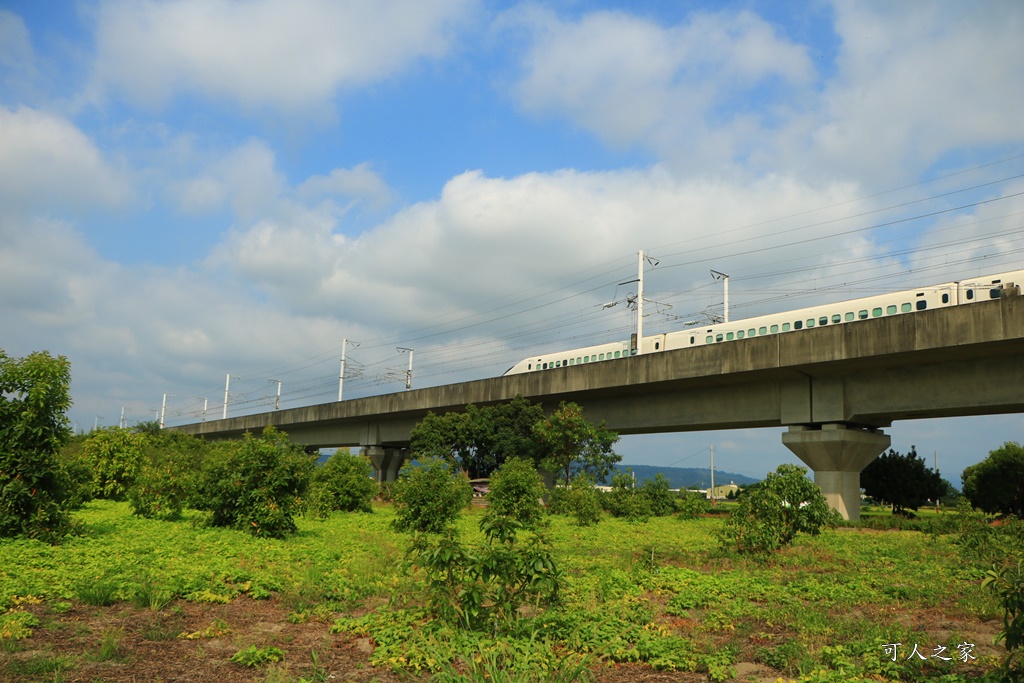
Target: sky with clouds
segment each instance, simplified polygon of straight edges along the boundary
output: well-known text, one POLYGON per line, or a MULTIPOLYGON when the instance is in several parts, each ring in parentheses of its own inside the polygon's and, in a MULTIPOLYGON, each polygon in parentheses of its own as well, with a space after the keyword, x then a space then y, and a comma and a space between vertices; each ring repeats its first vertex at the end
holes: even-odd
MULTIPOLYGON (((345 398, 402 391, 408 359, 396 347, 414 348, 414 388, 497 375, 527 355, 627 338, 635 320, 627 304, 639 248, 658 259, 645 273, 645 331, 669 331, 722 311, 722 289, 709 270, 730 273, 730 314, 736 318, 1024 267, 1024 5, 1014 0, 959 3, 824 2, 493 2, 473 0, 166 0, 0 1, 0 348, 15 358, 44 349, 72 360, 72 419, 80 428, 155 419, 166 399, 166 423, 179 424, 222 415, 226 374, 232 374, 230 415, 273 409, 279 379, 283 409, 336 400, 342 340, 349 339, 345 398)), ((714 443, 717 468, 760 477, 783 462, 799 462, 781 445, 779 429, 623 438, 619 449, 627 463, 703 467, 714 443)), ((961 471, 1007 440, 1024 440, 1024 418, 1013 416, 897 422, 889 431, 896 449, 937 456, 944 475, 958 486, 961 471)))

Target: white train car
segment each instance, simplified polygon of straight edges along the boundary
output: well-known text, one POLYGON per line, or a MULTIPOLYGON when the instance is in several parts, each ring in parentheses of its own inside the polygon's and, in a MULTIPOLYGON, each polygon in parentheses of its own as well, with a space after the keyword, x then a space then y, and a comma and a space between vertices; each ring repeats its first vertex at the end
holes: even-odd
MULTIPOLYGON (((853 323, 864 320, 899 315, 999 298, 1004 288, 1024 284, 1024 269, 992 275, 943 283, 909 290, 821 305, 798 310, 644 337, 641 343, 642 354, 727 342, 768 335, 790 333, 821 326, 853 323)), ((517 374, 626 358, 637 353, 628 340, 533 356, 518 362, 504 374, 517 374)))

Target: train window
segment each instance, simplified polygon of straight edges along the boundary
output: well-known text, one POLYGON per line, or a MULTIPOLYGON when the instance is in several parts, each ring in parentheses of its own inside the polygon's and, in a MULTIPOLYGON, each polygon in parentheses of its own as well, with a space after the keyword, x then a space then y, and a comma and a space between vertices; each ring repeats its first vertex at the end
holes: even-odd
POLYGON ((782 332, 786 332, 790 331, 791 327, 790 323, 787 322, 782 324, 782 332))
POLYGON ((570 365, 574 365, 575 363, 575 359, 571 358, 568 360, 568 364, 570 365))
POLYGON ((753 337, 757 335, 756 329, 752 328, 748 330, 747 334, 749 337, 753 337))
POLYGON ((740 330, 735 334, 737 335, 737 339, 744 339, 745 335, 746 334, 744 330, 740 330))
POLYGON ((767 327, 763 326, 762 326, 758 328, 758 335, 763 335, 767 334, 767 327))
POLYGON ((707 344, 713 343, 714 340, 712 336, 710 335, 709 334, 706 338, 706 342, 704 343, 709 343, 707 344))
POLYGON ((615 351, 614 354, 614 358, 620 358, 621 356, 621 352, 619 351, 615 351))
POLYGON ((660 342, 656 341, 655 344, 655 350, 660 350, 660 342))
POLYGON ((547 369, 548 367, 548 363, 544 363, 543 365, 543 369, 547 369))
POLYGON ((778 333, 779 329, 779 325, 775 324, 770 327, 770 332, 774 334, 774 333, 778 333))
POLYGON ((858 313, 858 318, 862 320, 867 318, 869 317, 868 312, 867 310, 860 310, 858 313))
POLYGON ((990 299, 996 299, 1000 298, 1001 293, 1001 289, 997 288, 994 288, 989 290, 990 299))
POLYGON ((715 340, 716 342, 720 342, 723 341, 723 334, 719 333, 718 335, 717 333, 715 340))
POLYGON ((821 316, 818 320, 819 327, 820 326, 824 326, 828 324, 829 320, 830 319, 826 316, 821 316))
POLYGON ((695 343, 695 338, 696 337, 692 336, 690 338, 690 343, 691 345, 695 343))
POLYGON ((927 307, 927 300, 923 299, 916 301, 916 310, 925 310, 927 307))
POLYGON ((838 323, 842 321, 842 316, 839 314, 833 314, 831 320, 832 324, 838 323))
POLYGON ((528 366, 528 370, 532 370, 532 363, 529 363, 528 366))
POLYGON ((605 360, 605 354, 603 353, 601 353, 598 359, 602 361, 605 360))
POLYGON ((948 304, 950 300, 949 294, 947 293, 943 293, 941 299, 943 304, 948 304))
POLYGON ((872 317, 881 317, 883 309, 881 307, 877 307, 872 309, 872 317))
POLYGON ((966 297, 969 301, 974 299, 974 294, 973 289, 969 289, 967 290, 966 291, 966 297))
POLYGON ((726 340, 730 340, 728 341, 734 340, 735 336, 733 332, 728 332, 726 335, 726 340))
POLYGON ((913 306, 909 303, 904 303, 902 304, 901 305, 901 312, 905 313, 907 312, 911 312, 913 306))
POLYGON ((810 328, 814 327, 815 323, 814 319, 808 319, 806 322, 806 328, 810 328))
POLYGON ((583 362, 585 363, 589 363, 590 361, 590 356, 584 356, 583 359, 584 359, 583 362))
POLYGON ((888 305, 886 308, 886 314, 888 315, 892 315, 896 313, 898 308, 894 305, 888 305))
POLYGON ((798 330, 802 329, 803 325, 802 321, 798 320, 793 323, 793 326, 794 330, 798 330))
POLYGON ((854 321, 855 319, 855 315, 852 311, 850 312, 845 313, 844 320, 847 322, 854 321))
POLYGON ((581 357, 577 357, 576 360, 576 364, 582 364, 583 361, 581 357))

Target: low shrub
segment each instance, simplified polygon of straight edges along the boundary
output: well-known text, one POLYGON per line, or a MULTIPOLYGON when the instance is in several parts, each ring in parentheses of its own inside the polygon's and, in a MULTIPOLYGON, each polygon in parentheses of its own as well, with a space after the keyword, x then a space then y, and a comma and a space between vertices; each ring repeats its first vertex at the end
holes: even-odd
POLYGON ((642 495, 634 486, 632 471, 617 472, 611 479, 612 490, 602 499, 606 508, 613 516, 623 518, 636 522, 643 522, 648 520, 652 513, 650 501, 647 496, 642 495))
POLYGON ((594 486, 592 479, 584 474, 579 474, 572 480, 565 496, 565 505, 567 513, 573 516, 578 526, 587 526, 598 523, 601 518, 601 501, 600 494, 594 486))
POLYGON ((666 516, 672 514, 676 511, 675 498, 671 491, 669 481, 660 471, 654 478, 644 482, 639 490, 639 494, 647 499, 652 516, 666 516))
POLYGON ((679 496, 676 501, 676 507, 678 511, 678 518, 685 520, 691 520, 696 519, 707 513, 710 507, 708 499, 702 494, 695 492, 687 491, 679 496))
POLYGON ((147 518, 175 518, 179 516, 186 502, 192 495, 197 483, 197 474, 201 469, 207 446, 204 440, 177 432, 160 432, 155 435, 146 435, 139 467, 134 482, 126 495, 134 513, 147 518))
POLYGON ((496 515, 515 520, 526 528, 535 528, 542 522, 543 510, 541 499, 547 491, 532 462, 521 458, 512 458, 505 461, 493 474, 490 480, 490 490, 487 496, 488 506, 488 515, 496 515))
POLYGON ((124 500, 135 480, 143 461, 143 449, 146 443, 146 438, 143 434, 117 427, 108 427, 92 431, 82 445, 81 453, 93 474, 93 493, 96 497, 114 500, 124 500))
POLYGON ((315 469, 312 476, 307 509, 315 516, 326 519, 332 511, 361 512, 372 512, 371 502, 378 493, 380 487, 372 478, 373 468, 366 456, 357 456, 344 451, 338 451, 321 466, 315 469))
POLYGON ((466 477, 445 460, 438 458, 427 458, 422 461, 408 464, 401 469, 399 478, 392 490, 395 511, 394 528, 399 531, 434 533, 442 533, 451 526, 461 510, 469 504, 472 498, 472 489, 466 477))
POLYGON ((247 433, 243 440, 215 445, 207 458, 192 501, 196 508, 211 511, 211 524, 244 530, 254 535, 281 538, 295 531, 294 514, 298 511, 301 497, 307 490, 314 462, 299 446, 289 443, 286 434, 268 426, 258 439, 247 433))
POLYGON ((765 554, 789 545, 798 533, 818 534, 823 527, 841 523, 840 515, 829 506, 821 490, 805 476, 808 469, 796 465, 784 464, 769 474, 756 490, 740 498, 737 508, 731 513, 719 535, 723 547, 732 548, 744 554, 765 554))

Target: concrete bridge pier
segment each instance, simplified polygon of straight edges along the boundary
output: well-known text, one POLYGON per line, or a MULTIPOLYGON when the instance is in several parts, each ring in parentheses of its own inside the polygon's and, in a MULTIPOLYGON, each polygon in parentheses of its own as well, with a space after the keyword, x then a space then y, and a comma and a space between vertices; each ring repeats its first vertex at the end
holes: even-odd
POLYGON ((387 483, 396 481, 398 473, 408 456, 408 449, 377 446, 364 446, 363 451, 370 459, 375 471, 375 478, 378 483, 387 483))
POLYGON ((839 511, 844 519, 857 521, 860 517, 860 474, 863 469, 890 446, 891 438, 880 431, 855 428, 840 424, 822 424, 820 428, 805 426, 790 426, 788 432, 782 434, 782 443, 814 471, 814 481, 822 490, 830 506, 839 511))

